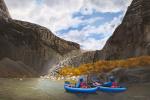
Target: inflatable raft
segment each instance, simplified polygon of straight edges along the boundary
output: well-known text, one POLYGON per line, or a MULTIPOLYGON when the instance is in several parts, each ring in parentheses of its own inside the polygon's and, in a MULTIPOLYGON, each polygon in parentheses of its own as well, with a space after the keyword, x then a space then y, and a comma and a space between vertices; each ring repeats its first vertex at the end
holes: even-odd
POLYGON ((103 92, 116 93, 123 92, 127 90, 127 88, 121 87, 116 88, 106 87, 100 86, 98 90, 102 91, 103 92))
POLYGON ((95 93, 98 89, 98 87, 90 88, 81 88, 69 87, 69 85, 67 84, 65 84, 64 87, 65 90, 72 93, 95 93))
POLYGON ((112 86, 112 82, 105 82, 105 83, 101 85, 104 87, 111 87, 112 86))

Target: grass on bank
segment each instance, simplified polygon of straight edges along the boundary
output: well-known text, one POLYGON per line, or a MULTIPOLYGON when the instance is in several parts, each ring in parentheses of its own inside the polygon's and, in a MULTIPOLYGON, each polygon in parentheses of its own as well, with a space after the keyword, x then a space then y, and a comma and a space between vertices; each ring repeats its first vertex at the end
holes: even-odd
POLYGON ((64 67, 59 70, 59 74, 63 76, 75 76, 84 75, 88 74, 93 73, 108 72, 116 68, 131 68, 139 66, 143 66, 150 65, 150 56, 140 56, 142 57, 128 58, 130 59, 120 60, 112 60, 108 61, 104 60, 98 61, 94 63, 83 64, 77 67, 68 66, 64 67))

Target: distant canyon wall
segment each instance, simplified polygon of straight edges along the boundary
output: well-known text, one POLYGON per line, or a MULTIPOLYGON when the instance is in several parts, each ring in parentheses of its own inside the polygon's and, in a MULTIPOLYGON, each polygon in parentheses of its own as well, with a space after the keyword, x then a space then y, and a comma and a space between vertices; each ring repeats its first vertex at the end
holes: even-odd
POLYGON ((69 65, 74 66, 79 66, 80 64, 91 63, 100 60, 107 60, 124 59, 132 57, 148 55, 150 55, 150 0, 133 0, 131 4, 128 8, 126 13, 121 24, 117 27, 112 36, 109 38, 104 47, 102 50, 92 51, 80 54, 81 55, 77 55, 74 57, 68 58, 64 60, 64 64, 60 65, 61 66, 65 65, 65 66, 69 65))

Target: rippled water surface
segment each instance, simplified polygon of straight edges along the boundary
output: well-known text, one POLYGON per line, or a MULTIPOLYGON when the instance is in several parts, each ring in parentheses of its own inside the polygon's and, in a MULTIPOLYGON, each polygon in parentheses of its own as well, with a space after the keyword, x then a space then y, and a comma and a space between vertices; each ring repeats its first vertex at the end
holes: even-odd
POLYGON ((150 83, 134 85, 131 85, 129 86, 127 91, 123 93, 112 94, 108 93, 98 92, 94 94, 76 94, 68 93, 64 90, 63 86, 63 82, 59 81, 54 81, 47 79, 40 79, 34 78, 36 79, 22 79, 24 80, 16 79, 0 79, 0 100, 150 100, 150 83))

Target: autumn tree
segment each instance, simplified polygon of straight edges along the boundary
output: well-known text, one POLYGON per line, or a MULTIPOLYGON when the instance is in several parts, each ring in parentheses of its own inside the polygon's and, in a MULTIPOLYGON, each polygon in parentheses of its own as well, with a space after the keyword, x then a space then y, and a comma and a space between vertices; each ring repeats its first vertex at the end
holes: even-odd
POLYGON ((98 61, 94 63, 83 64, 77 67, 73 67, 69 66, 61 68, 59 72, 61 74, 59 75, 68 76, 75 76, 88 74, 97 73, 104 72, 108 72, 114 69, 115 68, 121 67, 124 68, 128 68, 140 66, 150 65, 150 56, 140 56, 142 57, 128 58, 130 59, 118 60, 108 60, 110 61, 104 60, 98 61))

